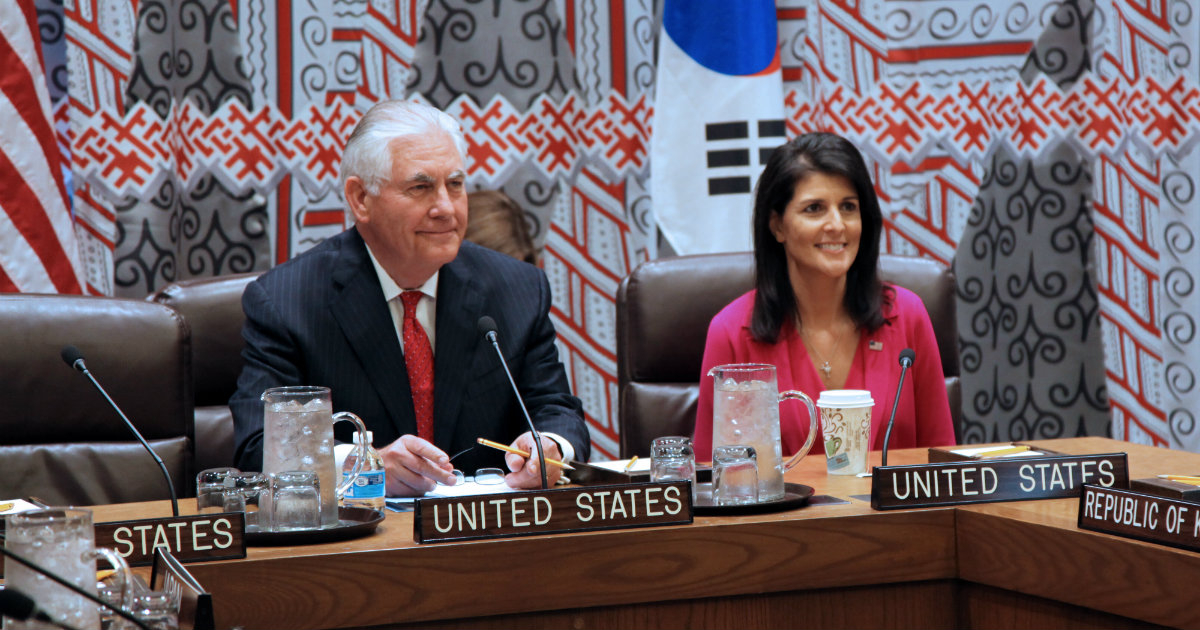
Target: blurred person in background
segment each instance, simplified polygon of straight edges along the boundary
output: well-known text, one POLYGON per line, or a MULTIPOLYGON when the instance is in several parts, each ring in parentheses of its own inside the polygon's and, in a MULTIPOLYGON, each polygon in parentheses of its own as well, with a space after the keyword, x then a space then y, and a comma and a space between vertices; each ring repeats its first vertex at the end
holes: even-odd
POLYGON ((500 190, 481 190, 468 194, 469 217, 465 238, 472 242, 534 265, 540 265, 541 250, 535 247, 525 219, 525 213, 517 203, 500 190))

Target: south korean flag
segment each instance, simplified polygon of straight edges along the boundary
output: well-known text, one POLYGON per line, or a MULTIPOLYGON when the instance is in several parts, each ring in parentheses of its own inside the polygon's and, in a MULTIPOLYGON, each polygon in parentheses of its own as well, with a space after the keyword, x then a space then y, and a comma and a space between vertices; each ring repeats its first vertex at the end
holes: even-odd
POLYGON ((659 46, 654 119, 651 143, 651 188, 654 211, 665 238, 679 255, 751 250, 752 189, 770 153, 786 141, 783 108, 783 94, 774 3, 760 0, 732 3, 725 0, 666 0, 659 46))

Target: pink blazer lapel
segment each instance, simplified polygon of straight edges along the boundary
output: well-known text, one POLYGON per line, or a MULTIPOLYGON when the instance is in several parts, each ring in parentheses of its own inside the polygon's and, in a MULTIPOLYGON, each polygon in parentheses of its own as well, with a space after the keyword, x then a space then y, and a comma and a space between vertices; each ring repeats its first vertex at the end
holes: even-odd
POLYGON ((889 339, 890 326, 885 324, 860 342, 859 350, 865 371, 865 388, 872 392, 875 404, 872 413, 872 433, 871 450, 879 450, 882 446, 887 421, 890 414, 893 401, 895 385, 894 375, 896 371, 890 368, 891 359, 898 356, 899 349, 890 347, 896 342, 889 339))

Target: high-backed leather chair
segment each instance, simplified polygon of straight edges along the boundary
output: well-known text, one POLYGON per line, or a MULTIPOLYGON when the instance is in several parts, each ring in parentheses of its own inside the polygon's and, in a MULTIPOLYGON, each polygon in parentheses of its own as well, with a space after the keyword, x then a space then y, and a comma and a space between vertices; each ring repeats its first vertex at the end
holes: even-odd
POLYGON ((228 404, 243 365, 241 352, 245 344, 241 334, 244 318, 240 300, 245 287, 262 272, 252 272, 209 278, 195 279, 171 283, 146 298, 171 307, 182 314, 192 330, 192 369, 195 397, 196 461, 198 470, 215 467, 233 465, 235 455, 232 417, 228 404))
MULTIPOLYGON (((753 287, 754 265, 752 253, 732 253, 664 258, 643 263, 621 282, 617 296, 617 344, 620 446, 620 457, 647 456, 652 438, 665 435, 691 435, 694 428, 701 366, 707 330, 712 318, 727 304, 753 287)), ((944 265, 929 259, 883 254, 879 260, 882 280, 906 287, 921 297, 929 311, 939 346, 956 433, 960 424, 961 404, 956 328, 955 284, 952 272, 944 265)))
POLYGON ((182 317, 168 307, 139 300, 97 297, 23 294, 0 295, 0 497, 35 496, 53 505, 89 505, 169 498, 169 493, 158 466, 86 377, 65 364, 60 355, 64 346, 73 345, 82 351, 87 367, 162 458, 180 497, 193 493, 193 419, 190 332, 182 317))

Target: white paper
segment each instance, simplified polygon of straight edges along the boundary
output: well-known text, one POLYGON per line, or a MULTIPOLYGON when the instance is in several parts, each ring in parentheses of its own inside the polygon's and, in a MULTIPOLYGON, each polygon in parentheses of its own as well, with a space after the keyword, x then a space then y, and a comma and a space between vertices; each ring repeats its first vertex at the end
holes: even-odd
MULTIPOLYGON (((970 448, 956 449, 950 452, 967 457, 984 456, 992 452, 1013 448, 1013 445, 1002 445, 1000 446, 993 446, 970 448)), ((1041 456, 1046 454, 1044 452, 1033 449, 997 456, 1001 458, 1010 457, 1020 457, 1041 456)))
POLYGON ((626 459, 603 462, 589 462, 590 465, 606 469, 617 472, 627 472, 631 473, 644 472, 649 472, 651 463, 650 458, 639 458, 633 465, 627 469, 630 459, 626 459))
POLYGON ((470 496, 515 492, 516 490, 504 483, 488 484, 476 483, 473 477, 467 477, 463 483, 453 486, 438 485, 431 491, 427 493, 422 497, 390 497, 386 499, 388 505, 398 507, 411 504, 418 498, 444 498, 470 496))
POLYGON ((30 502, 23 499, 0 499, 0 516, 4 516, 37 509, 42 509, 42 506, 30 502))

